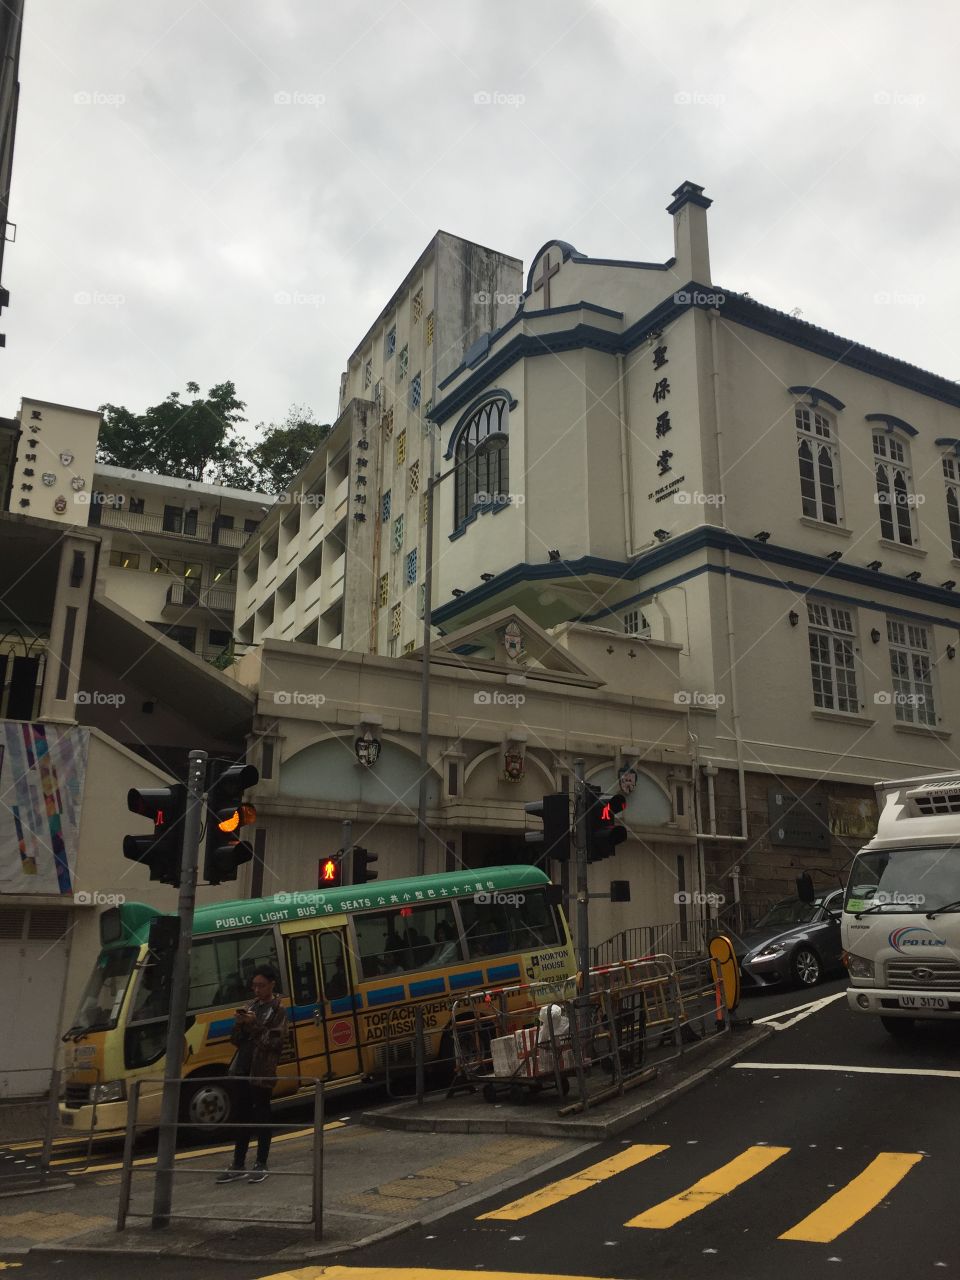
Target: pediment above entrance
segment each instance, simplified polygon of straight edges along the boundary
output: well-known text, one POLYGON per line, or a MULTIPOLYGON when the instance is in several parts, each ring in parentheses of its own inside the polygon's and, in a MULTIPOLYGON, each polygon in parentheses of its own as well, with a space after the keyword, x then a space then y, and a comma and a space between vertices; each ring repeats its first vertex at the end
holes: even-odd
POLYGON ((449 663, 468 670, 504 672, 544 680, 554 680, 589 687, 598 687, 604 683, 603 679, 557 644, 557 640, 518 609, 507 608, 485 618, 476 620, 457 631, 435 641, 431 647, 431 661, 449 663))

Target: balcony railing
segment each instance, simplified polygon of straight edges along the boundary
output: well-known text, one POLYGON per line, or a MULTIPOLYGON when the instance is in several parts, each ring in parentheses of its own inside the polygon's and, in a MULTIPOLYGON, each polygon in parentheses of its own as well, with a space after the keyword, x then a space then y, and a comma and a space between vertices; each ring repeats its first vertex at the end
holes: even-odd
POLYGON ((178 581, 170 584, 167 590, 164 612, 168 609, 180 611, 195 608, 232 616, 234 611, 236 595, 233 589, 217 587, 200 588, 186 581, 178 581))
POLYGON ((213 523, 206 523, 189 520, 172 521, 155 514, 130 512, 125 509, 104 505, 101 509, 101 527, 117 528, 144 534, 156 534, 179 538, 196 543, 202 543, 236 549, 242 548, 252 534, 241 529, 229 528, 213 523))

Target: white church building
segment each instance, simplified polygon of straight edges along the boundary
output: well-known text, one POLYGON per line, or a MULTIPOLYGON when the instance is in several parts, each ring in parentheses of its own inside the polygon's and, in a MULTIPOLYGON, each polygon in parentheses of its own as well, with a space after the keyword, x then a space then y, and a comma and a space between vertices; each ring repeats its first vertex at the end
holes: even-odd
MULTIPOLYGON (((626 741, 602 707, 638 691, 671 708, 699 816, 687 832, 705 889, 756 904, 787 892, 802 868, 826 886, 876 824, 871 785, 880 778, 953 767, 952 732, 960 730, 960 594, 960 387, 731 290, 711 272, 705 191, 687 181, 672 196, 673 254, 664 262, 628 262, 588 256, 561 239, 542 246, 517 284, 514 260, 500 260, 484 287, 493 328, 464 338, 461 357, 412 390, 411 345, 404 374, 381 371, 397 356, 389 307, 353 356, 343 383, 340 422, 300 479, 303 493, 320 470, 337 481, 338 519, 364 539, 353 555, 349 535, 337 543, 337 570, 352 611, 337 615, 336 650, 418 662, 425 523, 425 440, 434 431, 438 473, 434 514, 432 621, 446 661, 471 669, 503 657, 474 634, 507 617, 562 649, 570 626, 610 641, 590 650, 591 708, 568 727, 569 741, 587 732, 612 768, 646 762, 675 807, 678 766, 657 761, 651 722, 626 741)), ((245 641, 300 640, 297 651, 336 666, 327 632, 312 630, 299 596, 315 582, 308 543, 283 544, 283 523, 304 522, 277 507, 240 557, 237 622, 245 641), (279 612, 279 574, 272 566, 282 552, 286 592, 279 612)), ((518 816, 497 782, 461 812, 456 858, 470 826, 516 831, 518 816)), ((471 723, 431 724, 431 759, 442 795, 444 760, 475 732, 471 723)), ((651 840, 636 814, 634 835, 602 872, 629 878, 651 840)), ((394 298, 412 329, 427 317, 411 278, 394 298)), ((537 726, 511 713, 500 734, 525 732, 528 753, 535 751, 537 726)), ((337 725, 316 723, 317 734, 353 740, 345 709, 337 725)), ((568 772, 571 748, 551 737, 558 772, 568 772)), ((398 729, 416 754, 416 724, 400 717, 398 729)), ((638 922, 637 889, 619 924, 638 922)), ((433 298, 443 297, 443 275, 432 275, 433 298)))

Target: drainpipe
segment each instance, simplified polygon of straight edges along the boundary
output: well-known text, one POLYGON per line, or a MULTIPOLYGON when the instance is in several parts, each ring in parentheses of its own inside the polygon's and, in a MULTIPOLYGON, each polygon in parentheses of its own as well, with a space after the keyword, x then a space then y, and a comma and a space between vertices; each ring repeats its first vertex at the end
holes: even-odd
MULTIPOLYGON (((746 841, 748 837, 748 823, 743 746, 739 706, 736 667, 736 640, 734 626, 729 552, 725 547, 723 555, 725 594, 725 608, 727 619, 727 643, 731 700, 731 718, 734 734, 737 765, 740 818, 740 839, 746 841)), ((719 311, 713 307, 709 312, 711 331, 712 369, 716 452, 720 495, 723 496, 724 471, 719 381, 718 326, 719 311)), ((721 501, 718 505, 722 529, 727 529, 725 501, 721 501)))
POLYGON ((626 398, 624 372, 624 354, 617 354, 617 376, 618 414, 620 441, 620 462, 622 482, 622 494, 626 559, 632 559, 636 554, 633 544, 634 537, 629 436, 626 418, 626 398))

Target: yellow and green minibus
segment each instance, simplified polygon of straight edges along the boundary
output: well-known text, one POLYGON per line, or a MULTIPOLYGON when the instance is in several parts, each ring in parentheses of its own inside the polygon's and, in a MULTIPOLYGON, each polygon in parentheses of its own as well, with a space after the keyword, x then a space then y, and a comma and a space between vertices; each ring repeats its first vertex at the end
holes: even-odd
MULTIPOLYGON (((304 1087, 303 1078, 324 1080, 328 1089, 343 1089, 384 1079, 388 1070, 412 1063, 415 1009, 422 1009, 427 1061, 454 1058, 451 1005, 468 991, 543 982, 543 1003, 550 999, 550 987, 576 975, 568 926, 548 877, 536 867, 519 864, 404 879, 330 890, 294 892, 200 907, 194 915, 181 1111, 182 1121, 196 1128, 228 1123, 234 1106, 227 1074, 234 1050, 230 1040, 236 1008, 249 999, 249 980, 257 966, 269 964, 281 975, 279 987, 291 1027, 290 1042, 279 1067, 275 1098, 290 1097, 304 1087)), ((167 1022, 168 983, 148 946, 152 923, 161 913, 143 904, 126 903, 101 915, 101 949, 74 1022, 65 1035, 65 1092, 59 1118, 73 1133, 110 1132, 124 1128, 129 1084, 142 1078, 138 1123, 158 1122, 167 1022)))

